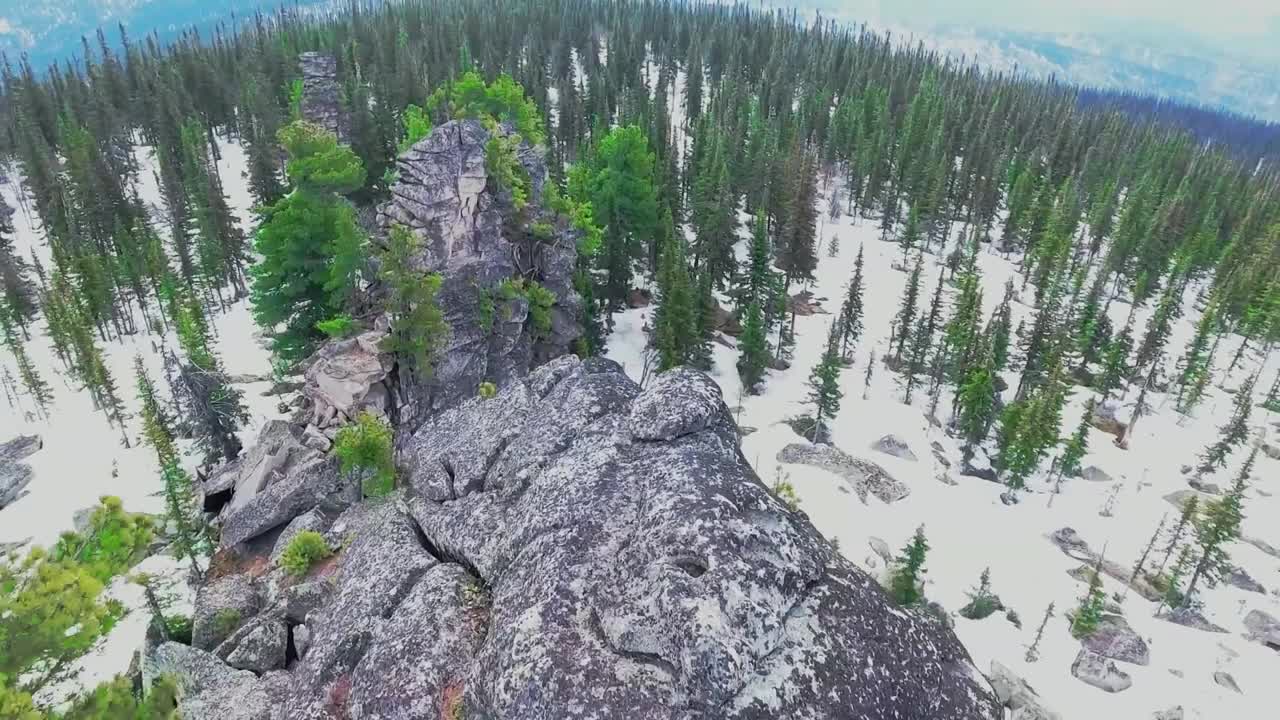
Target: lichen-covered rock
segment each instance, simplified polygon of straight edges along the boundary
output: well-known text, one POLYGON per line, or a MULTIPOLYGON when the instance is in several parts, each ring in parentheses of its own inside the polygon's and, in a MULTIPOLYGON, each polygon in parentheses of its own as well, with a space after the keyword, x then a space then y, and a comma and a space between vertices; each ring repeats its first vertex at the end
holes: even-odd
POLYGON ((342 106, 342 92, 338 82, 336 58, 331 55, 314 52, 304 52, 299 57, 299 66, 303 84, 300 102, 300 113, 303 118, 325 128, 336 135, 341 142, 348 143, 348 120, 342 106))
POLYGON ((635 439, 646 441, 668 441, 703 430, 716 419, 724 407, 720 387, 705 374, 689 368, 675 368, 657 376, 632 404, 627 426, 635 439))
POLYGON ((305 617, 310 646, 288 673, 287 694, 275 708, 278 718, 331 718, 335 696, 350 717, 484 717, 507 720, 683 719, 697 715, 728 720, 855 717, 873 720, 994 720, 1000 714, 993 696, 953 633, 928 616, 894 607, 877 584, 838 555, 803 516, 778 503, 741 456, 733 420, 719 398, 707 412, 669 414, 657 393, 699 398, 711 381, 685 370, 643 392, 612 362, 565 359, 502 392, 528 400, 527 410, 515 411, 494 399, 472 399, 400 439, 408 487, 434 487, 420 480, 430 461, 470 446, 442 442, 441 437, 506 424, 513 431, 507 443, 489 448, 495 457, 468 466, 468 492, 440 501, 413 490, 407 499, 358 504, 338 518, 330 532, 350 539, 334 564, 331 594, 305 617))
POLYGON ((1116 615, 1103 615, 1095 630, 1082 641, 1083 647, 1103 657, 1139 665, 1148 665, 1150 661, 1150 653, 1147 643, 1131 628, 1123 617, 1116 615))
POLYGON ((22 496, 33 477, 33 471, 22 461, 43 447, 42 438, 38 435, 27 435, 17 437, 5 443, 0 443, 0 510, 14 502, 22 496))
MULTIPOLYGON (((386 318, 380 318, 371 329, 350 338, 331 340, 321 346, 310 358, 304 375, 305 381, 302 392, 310 404, 309 424, 321 429, 340 426, 356 418, 361 412, 368 411, 380 416, 387 414, 391 400, 386 380, 394 365, 391 356, 381 351, 381 344, 388 334, 386 318)), ((314 446, 314 439, 306 445, 314 446)))
POLYGON ((1127 689, 1132 686, 1132 679, 1128 674, 1118 668, 1113 661, 1082 647, 1071 667, 1071 674, 1086 683, 1110 693, 1116 693, 1127 689))
POLYGON ((912 461, 918 461, 917 457, 909 447, 906 442, 894 435, 890 434, 882 437, 876 441, 871 445, 871 449, 883 453, 902 459, 912 461))
POLYGON ((862 502, 866 502, 868 494, 874 495, 887 504, 903 499, 910 493, 910 489, 891 475, 884 468, 873 462, 853 457, 832 446, 801 443, 793 443, 784 447, 777 455, 777 462, 811 465, 840 476, 857 495, 862 502))
MULTIPOLYGON (((579 334, 582 302, 572 286, 576 260, 576 232, 547 212, 536 220, 551 233, 536 233, 509 221, 515 213, 508 193, 489 178, 484 156, 490 133, 477 119, 446 122, 400 155, 397 161, 398 180, 390 189, 392 198, 378 208, 378 224, 385 232, 395 224, 411 229, 424 243, 411 265, 423 272, 440 272, 444 281, 436 297, 450 332, 436 356, 431 381, 423 381, 402 367, 397 375, 400 424, 413 428, 434 413, 474 396, 481 382, 489 381, 500 387, 526 375, 533 366, 567 353, 579 334), (503 298, 499 284, 516 276, 539 283, 555 299, 546 316, 548 326, 537 327, 527 297, 503 298)), ((539 151, 525 144, 516 155, 530 180, 528 212, 537 213, 548 168, 539 151)))
POLYGON ((288 631, 283 619, 271 617, 255 622, 245 635, 237 639, 235 647, 226 654, 225 661, 232 667, 261 674, 271 670, 280 669, 285 666, 288 638, 288 631))
POLYGON ((360 499, 360 489, 357 481, 344 477, 339 471, 337 457, 323 456, 308 449, 303 449, 309 454, 304 462, 291 466, 283 476, 278 476, 248 502, 232 506, 224 516, 222 528, 221 547, 230 547, 259 536, 288 522, 327 500, 349 503, 360 499))
POLYGON ((198 648, 211 651, 261 609, 262 601, 261 592, 254 580, 248 574, 233 574, 207 582, 197 593, 192 619, 192 644, 198 648))
POLYGON ((272 673, 260 678, 251 672, 232 668, 210 653, 197 648, 168 641, 145 656, 142 665, 144 685, 148 687, 160 676, 174 678, 178 685, 182 720, 277 720, 289 678, 287 673, 272 673))

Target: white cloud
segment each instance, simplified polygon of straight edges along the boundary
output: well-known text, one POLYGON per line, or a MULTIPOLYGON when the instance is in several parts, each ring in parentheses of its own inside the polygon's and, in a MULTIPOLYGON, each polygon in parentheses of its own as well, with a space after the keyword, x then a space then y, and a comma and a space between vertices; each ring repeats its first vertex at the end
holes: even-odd
POLYGON ((13 27, 11 23, 6 18, 0 17, 0 34, 9 34, 13 32, 13 27))

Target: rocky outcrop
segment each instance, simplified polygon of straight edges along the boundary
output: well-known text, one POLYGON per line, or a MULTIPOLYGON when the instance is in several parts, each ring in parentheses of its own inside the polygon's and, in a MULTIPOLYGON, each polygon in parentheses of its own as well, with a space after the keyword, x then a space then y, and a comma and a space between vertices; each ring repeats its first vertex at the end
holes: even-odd
POLYGON ((1238 694, 1244 694, 1231 674, 1224 671, 1215 671, 1213 677, 1215 683, 1238 694))
POLYGON ((1208 620, 1204 615, 1192 608, 1186 607, 1181 607, 1166 611, 1156 616, 1170 622, 1206 632, 1223 633, 1227 632, 1225 629, 1208 620))
POLYGON ((38 434, 17 437, 4 443, 0 443, 0 509, 4 508, 24 495, 33 475, 31 468, 21 461, 43 448, 43 440, 38 434))
POLYGON ((1128 674, 1118 668, 1113 661, 1082 647, 1071 667, 1072 675, 1086 683, 1110 693, 1122 692, 1132 686, 1132 679, 1128 674))
POLYGON ((241 673, 209 653, 169 644, 152 653, 149 673, 175 672, 183 689, 183 718, 485 717, 490 718, 836 718, 972 720, 999 718, 997 701, 953 634, 928 616, 894 607, 877 584, 833 551, 807 519, 774 497, 741 456, 734 422, 710 377, 682 369, 660 376, 644 392, 612 362, 564 357, 506 383, 494 399, 473 398, 421 425, 400 442, 405 492, 400 498, 354 505, 335 520, 326 537, 340 550, 331 573, 276 593, 246 626, 284 619, 298 657, 285 671, 273 670, 280 625, 247 632, 235 651, 263 674, 241 673), (297 653, 298 624, 305 620, 305 653, 297 653), (291 608, 299 592, 312 607, 291 608))
POLYGON ((1082 644, 1085 648, 1103 657, 1144 666, 1150 663, 1150 652, 1147 644, 1128 624, 1122 616, 1114 615, 1103 615, 1094 631, 1082 640, 1082 644))
POLYGON ((431 382, 421 382, 404 368, 395 374, 399 423, 413 428, 432 414, 474 395, 481 381, 501 386, 528 373, 532 367, 567 353, 580 334, 581 300, 573 288, 577 235, 564 219, 539 208, 547 171, 544 159, 536 149, 523 144, 516 156, 529 179, 529 201, 522 214, 532 216, 524 225, 510 221, 516 213, 509 193, 488 176, 484 152, 491 135, 478 120, 446 122, 401 155, 397 161, 398 180, 391 188, 391 199, 378 208, 378 225, 384 230, 399 224, 418 234, 424 245, 412 265, 425 272, 439 272, 444 280, 437 297, 450 331, 446 344, 438 351, 431 382), (530 297, 499 287, 514 278, 546 288, 555 300, 549 308, 530 308, 530 297))
POLYGON ((1118 438, 1122 437, 1128 426, 1126 410, 1118 401, 1109 400, 1095 404, 1093 412, 1090 418, 1090 424, 1101 431, 1111 434, 1118 438))
POLYGON ((300 100, 300 111, 303 118, 319 125, 334 133, 340 141, 345 143, 349 141, 349 121, 342 105, 342 94, 337 75, 337 59, 331 55, 315 52, 305 52, 299 56, 299 66, 302 82, 302 92, 300 100))
POLYGON ((894 435, 890 434, 882 437, 876 441, 871 445, 871 449, 883 453, 902 459, 910 461, 918 461, 917 457, 907 444, 906 442, 894 435))
POLYGON ((853 457, 832 446, 821 444, 793 443, 784 447, 777 455, 777 462, 812 465, 841 477, 862 502, 866 503, 868 494, 873 495, 885 503, 891 503, 904 498, 910 493, 910 489, 887 472, 884 468, 873 462, 853 457))
POLYGON ((1158 601, 1162 599, 1163 593, 1149 581, 1145 575, 1141 574, 1134 576, 1131 568, 1100 556, 1073 528, 1064 527, 1048 535, 1048 539, 1056 545, 1068 556, 1088 563, 1087 567, 1079 570, 1086 579, 1095 567, 1104 574, 1123 584, 1127 585, 1147 600, 1158 601))

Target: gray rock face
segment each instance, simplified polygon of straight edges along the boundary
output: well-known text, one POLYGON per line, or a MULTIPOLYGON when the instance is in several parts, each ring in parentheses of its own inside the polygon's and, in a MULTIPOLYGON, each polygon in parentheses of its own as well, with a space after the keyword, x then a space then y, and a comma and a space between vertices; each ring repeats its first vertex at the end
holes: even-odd
MULTIPOLYGON (((400 179, 391 187, 391 199, 378 208, 378 225, 385 231, 397 224, 411 229, 423 240, 422 250, 412 263, 418 270, 442 273, 443 283, 437 298, 451 333, 435 362, 433 379, 425 384, 404 369, 397 373, 400 424, 413 428, 431 414, 475 395, 480 382, 489 381, 500 387, 528 373, 533 366, 567 353, 580 333, 581 300, 573 288, 577 234, 561 220, 548 214, 534 218, 551 228, 550 237, 512 226, 507 220, 513 213, 509 193, 490 181, 485 162, 485 147, 491 135, 477 120, 445 122, 401 155, 396 163, 400 179), (518 276, 540 283, 555 299, 548 312, 549 327, 538 327, 526 297, 503 298, 497 289, 502 282, 518 276)), ((539 151, 525 144, 516 155, 531 181, 527 208, 536 215, 548 169, 539 151)))
POLYGON ((1013 711, 1013 718, 1025 720, 1060 720, 1061 716, 1043 706, 1038 695, 1032 687, 1001 663, 992 660, 988 678, 998 701, 1002 706, 1013 711))
POLYGON ((178 684, 181 700, 181 717, 185 720, 274 720, 279 717, 276 710, 283 696, 287 673, 273 673, 261 678, 249 671, 232 668, 210 653, 190 646, 169 642, 163 644, 145 656, 142 666, 144 685, 148 686, 161 676, 173 677, 178 684))
POLYGON ((1247 635, 1249 639, 1263 644, 1275 650, 1280 651, 1280 620, 1261 610, 1254 609, 1249 612, 1244 619, 1244 625, 1248 631, 1247 635))
POLYGON ((866 504, 868 493, 889 504, 906 497, 910 492, 909 488, 876 463, 851 456, 830 445, 814 445, 803 443, 791 443, 778 452, 776 460, 781 463, 806 464, 826 470, 841 477, 857 495, 862 502, 866 504))
POLYGON ((1122 692, 1132 686, 1132 680, 1129 675, 1118 668, 1115 663, 1083 647, 1070 668, 1072 675, 1086 683, 1110 693, 1122 692))
POLYGON ((299 66, 303 83, 300 110, 303 118, 319 125, 334 133, 344 143, 348 142, 349 122, 342 107, 341 92, 337 76, 337 61, 333 56, 315 52, 306 52, 299 55, 299 66))
POLYGON ((193 615, 192 642, 195 647, 206 650, 212 650, 260 610, 262 601, 260 591, 253 579, 246 574, 236 574, 213 580, 202 587, 197 594, 193 615))
POLYGON ((1150 663, 1150 653, 1147 643, 1131 628, 1123 617, 1116 615, 1104 615, 1100 620, 1095 631, 1082 641, 1083 647, 1103 657, 1144 666, 1150 663))
POLYGON ((25 494, 25 489, 33 479, 33 471, 22 461, 43 447, 42 439, 38 434, 17 437, 0 445, 0 509, 4 508, 25 494))
POLYGON ((954 635, 930 618, 893 607, 877 584, 837 555, 804 517, 777 502, 740 454, 734 422, 709 380, 692 371, 674 371, 642 392, 613 362, 564 359, 543 366, 490 400, 473 398, 404 438, 400 452, 410 489, 406 500, 359 504, 333 524, 350 542, 337 558, 327 599, 306 613, 307 652, 287 672, 269 672, 256 680, 206 667, 208 656, 184 656, 190 675, 211 680, 192 700, 199 708, 230 691, 267 700, 273 718, 470 717, 513 719, 838 718, 929 720, 993 720, 1000 715, 995 699, 954 635), (457 434, 479 444, 477 428, 511 427, 504 443, 473 446, 447 440, 457 434), (454 478, 448 498, 431 499, 441 484, 426 477, 447 465, 454 478), (488 448, 481 460, 453 464, 473 447, 488 448))
POLYGON ((917 457, 909 447, 906 442, 894 435, 890 434, 882 437, 876 441, 871 445, 871 449, 883 453, 902 459, 912 461, 918 461, 917 457))
POLYGON ((285 667, 288 638, 288 630, 282 619, 270 618, 254 624, 250 630, 236 642, 234 649, 227 654, 225 660, 230 667, 261 673, 285 667))
POLYGON ((382 352, 379 345, 387 335, 387 320, 379 319, 372 328, 354 337, 333 340, 321 346, 309 360, 302 392, 311 407, 309 423, 321 429, 340 426, 353 419, 363 411, 369 411, 380 416, 387 415, 391 400, 386 380, 393 367, 391 356, 382 352))

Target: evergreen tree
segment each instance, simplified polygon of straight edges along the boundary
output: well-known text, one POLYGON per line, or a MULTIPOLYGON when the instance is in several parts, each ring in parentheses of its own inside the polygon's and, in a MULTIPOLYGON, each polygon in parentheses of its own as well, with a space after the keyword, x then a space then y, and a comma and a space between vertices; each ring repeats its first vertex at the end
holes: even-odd
POLYGON ((1183 596, 1184 606, 1195 599, 1198 585, 1202 580, 1211 587, 1233 569, 1226 546, 1238 538, 1243 517, 1242 506, 1247 483, 1258 451, 1256 446, 1237 475, 1231 488, 1224 497, 1209 502, 1194 524, 1195 542, 1198 547, 1198 560, 1195 565, 1183 596))
POLYGON ((966 460, 973 456, 975 448, 987 438, 994 420, 996 409, 996 398, 994 362, 993 352, 983 352, 983 360, 975 364, 957 391, 956 404, 956 427, 964 441, 963 453, 966 460))
POLYGON ((1201 475, 1210 473, 1225 466, 1228 457, 1232 451, 1246 440, 1248 435, 1248 423, 1253 405, 1252 391, 1257 377, 1255 374, 1245 381, 1238 390, 1235 397, 1233 414, 1229 421, 1221 428, 1221 437, 1204 451, 1200 458, 1200 463, 1197 467, 1197 473, 1201 475))
POLYGON ((52 389, 40 374, 28 355, 25 347, 12 326, 8 317, 3 315, 4 305, 0 303, 0 335, 13 356, 19 377, 27 393, 35 404, 39 415, 49 418, 49 409, 53 403, 54 398, 52 389))
POLYGON ((414 269, 414 260, 421 252, 421 241, 414 231, 398 224, 391 227, 385 251, 381 254, 380 277, 388 291, 384 305, 391 319, 389 332, 381 349, 394 354, 421 380, 432 379, 437 355, 445 345, 450 331, 436 297, 443 282, 439 273, 423 273, 414 269))
POLYGON ((752 300, 743 314, 742 331, 738 343, 740 353, 738 368, 743 387, 750 393, 754 393, 763 376, 769 360, 769 354, 763 312, 757 300, 752 300))
POLYGON ((206 463, 229 462, 237 457, 243 446, 235 433, 248 419, 241 393, 232 386, 222 369, 220 361, 211 346, 210 331, 199 302, 187 295, 176 299, 176 326, 179 343, 186 356, 186 363, 181 366, 179 375, 184 395, 184 403, 193 435, 206 463))
POLYGON ((842 366, 837 345, 837 337, 833 327, 825 349, 818 363, 812 370, 807 384, 809 389, 809 400, 814 409, 812 439, 816 443, 821 435, 824 421, 833 419, 839 411, 840 401, 843 396, 839 386, 839 374, 842 366))
POLYGON ((846 362, 852 362, 852 346, 858 342, 863 330, 863 287, 864 283, 863 274, 863 248, 861 245, 855 263, 854 274, 847 287, 845 299, 841 309, 839 320, 840 340, 842 359, 846 362))
POLYGON ((922 587, 925 561, 929 546, 925 537, 923 526, 919 526, 915 532, 911 540, 904 548, 890 579, 890 594, 896 602, 904 606, 911 606, 920 603, 923 599, 922 587))
POLYGON ((1071 634, 1078 639, 1086 638, 1095 632, 1103 614, 1106 598, 1098 568, 1096 566, 1091 573, 1088 588, 1080 603, 1072 617, 1071 634))
POLYGON ((678 239, 672 238, 661 254, 661 267, 658 279, 658 292, 657 305, 654 315, 654 340, 659 356, 659 372, 693 362, 700 335, 697 299, 686 260, 684 243, 678 239))
POLYGON ((262 212, 262 221, 257 233, 256 248, 262 259, 253 269, 253 311, 258 324, 273 334, 273 351, 285 361, 301 360, 322 336, 315 324, 339 314, 352 297, 363 260, 363 237, 352 205, 340 196, 362 188, 366 175, 357 156, 347 147, 338 144, 334 136, 318 126, 300 120, 280 130, 279 138, 289 155, 287 174, 294 186, 293 192, 262 212))
POLYGON ((894 350, 894 362, 901 362, 903 353, 908 346, 918 311, 917 305, 919 298, 922 257, 918 255, 915 263, 904 289, 902 302, 895 320, 895 334, 896 342, 894 350))
POLYGON ((1075 430, 1065 446, 1058 465, 1058 472, 1065 477, 1076 477, 1080 471, 1081 462, 1088 450, 1088 437, 1091 426, 1091 421, 1095 406, 1095 401, 1091 398, 1085 405, 1083 414, 1075 430))

